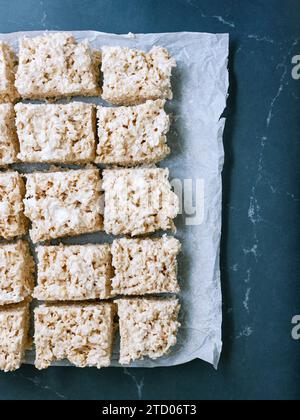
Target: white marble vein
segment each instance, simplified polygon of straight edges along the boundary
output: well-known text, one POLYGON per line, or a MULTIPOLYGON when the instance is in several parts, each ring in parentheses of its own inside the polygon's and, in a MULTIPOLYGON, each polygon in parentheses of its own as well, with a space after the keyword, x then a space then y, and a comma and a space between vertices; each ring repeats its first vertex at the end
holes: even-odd
POLYGON ((286 194, 290 199, 291 197, 292 201, 296 202, 300 202, 300 198, 296 197, 295 194, 288 192, 286 192, 286 194))
POLYGON ((277 42, 271 38, 267 36, 261 36, 254 34, 249 34, 248 33, 247 38, 258 42, 263 42, 271 44, 275 44, 277 42))
POLYGON ((29 377, 22 374, 21 375, 19 371, 18 374, 13 374, 13 376, 17 377, 21 377, 27 381, 33 384, 33 385, 41 390, 50 392, 58 398, 62 400, 67 400, 68 398, 62 394, 58 392, 49 386, 47 385, 42 384, 39 379, 40 378, 34 377, 29 377))
POLYGON ((270 104, 266 118, 264 134, 260 140, 260 150, 257 168, 257 174, 252 187, 248 211, 248 217, 250 222, 253 226, 253 238, 254 242, 253 245, 258 249, 259 245, 257 233, 257 224, 263 221, 261 214, 261 207, 258 200, 257 191, 260 182, 263 178, 264 164, 264 154, 266 146, 269 140, 268 133, 269 130, 274 117, 275 106, 276 106, 284 90, 284 87, 288 85, 289 81, 286 81, 288 73, 287 63, 290 61, 290 57, 294 48, 299 43, 299 37, 293 41, 293 42, 282 62, 276 68, 283 68, 275 94, 270 100, 270 104))
MULTIPOLYGON (((198 4, 197 4, 192 0, 176 0, 178 1, 186 6, 196 9, 202 18, 207 19, 216 20, 222 25, 233 29, 237 29, 237 24, 226 16, 213 14, 212 15, 205 13, 204 9, 198 4)), ((284 42, 277 42, 272 38, 266 35, 262 35, 250 33, 239 31, 239 34, 246 37, 247 39, 262 43, 278 45, 282 45, 284 42)))
POLYGON ((238 272, 239 268, 239 264, 237 263, 233 264, 235 265, 229 267, 231 271, 236 272, 238 272))
POLYGON ((42 12, 42 17, 40 22, 42 27, 45 29, 47 29, 47 13, 45 8, 44 3, 43 1, 40 1, 40 5, 42 12))
POLYGON ((256 242, 257 243, 254 243, 252 247, 248 248, 243 248, 243 251, 244 255, 250 255, 254 256, 254 257, 257 262, 258 256, 258 243, 256 235, 254 238, 256 242))
POLYGON ((249 305, 250 301, 250 295, 252 290, 251 288, 247 288, 245 295, 244 302, 243 300, 243 305, 245 309, 248 314, 250 313, 249 305))
POLYGON ((232 28, 235 28, 235 23, 226 19, 222 16, 215 15, 211 16, 204 15, 202 16, 206 18, 208 17, 212 17, 210 18, 218 20, 221 23, 226 26, 228 26, 232 28))
POLYGON ((253 333, 254 332, 252 328, 249 326, 246 327, 242 330, 240 331, 236 337, 236 339, 245 338, 246 336, 246 338, 250 337, 253 333))
POLYGON ((251 276, 252 272, 251 268, 248 268, 246 272, 246 276, 244 280, 245 283, 248 284, 249 284, 251 280, 251 276))
POLYGON ((137 379, 135 375, 130 372, 127 368, 124 368, 123 370, 125 375, 129 376, 132 380, 134 383, 136 387, 137 395, 139 400, 142 400, 142 395, 144 387, 144 378, 143 378, 140 380, 137 379))

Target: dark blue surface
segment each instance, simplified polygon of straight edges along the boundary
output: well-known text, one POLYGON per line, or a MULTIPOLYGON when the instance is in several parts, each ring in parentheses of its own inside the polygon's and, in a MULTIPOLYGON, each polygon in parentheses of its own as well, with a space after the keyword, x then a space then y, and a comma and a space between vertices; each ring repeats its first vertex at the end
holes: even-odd
POLYGON ((158 398, 183 399, 300 399, 300 343, 291 339, 291 318, 300 312, 300 260, 299 255, 300 161, 300 82, 291 78, 291 57, 300 53, 300 0, 127 0, 64 0, 35 1, 17 0, 0 2, 0 32, 49 29, 64 30, 78 30, 91 29, 114 33, 184 31, 229 32, 231 37, 231 87, 227 113, 228 119, 225 135, 226 164, 224 174, 224 213, 222 251, 222 278, 224 298, 224 351, 218 373, 200 360, 175 368, 127 370, 112 368, 99 371, 92 369, 52 368, 40 373, 28 365, 13 374, 0 374, 0 399, 115 399, 158 398))

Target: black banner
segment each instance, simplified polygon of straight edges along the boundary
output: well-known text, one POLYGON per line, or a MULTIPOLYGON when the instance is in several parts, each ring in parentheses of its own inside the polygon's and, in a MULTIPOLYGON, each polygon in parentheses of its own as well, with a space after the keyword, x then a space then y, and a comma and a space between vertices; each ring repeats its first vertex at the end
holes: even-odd
POLYGON ((178 416, 192 416, 198 414, 199 402, 191 401, 105 401, 107 402, 102 401, 97 403, 99 406, 99 414, 102 416, 124 416, 128 418, 135 418, 142 415, 149 416, 165 415, 178 416))

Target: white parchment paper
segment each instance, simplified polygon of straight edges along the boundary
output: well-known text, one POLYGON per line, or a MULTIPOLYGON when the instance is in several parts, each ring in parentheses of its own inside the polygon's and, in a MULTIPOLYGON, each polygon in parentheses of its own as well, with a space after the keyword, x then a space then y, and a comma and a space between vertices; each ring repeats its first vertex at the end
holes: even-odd
MULTIPOLYGON (((170 177, 178 192, 183 187, 183 211, 176 221, 178 230, 176 235, 184 245, 179 260, 179 275, 182 291, 180 295, 182 306, 180 318, 182 325, 178 338, 178 343, 168 356, 152 361, 146 359, 132 365, 143 367, 170 366, 181 364, 199 358, 212 364, 217 368, 222 348, 221 334, 222 314, 222 303, 220 282, 219 255, 221 224, 221 207, 222 193, 221 174, 224 156, 222 138, 225 121, 221 116, 226 105, 228 86, 228 72, 227 67, 229 40, 228 34, 185 33, 138 34, 118 35, 89 31, 76 31, 72 34, 79 40, 88 39, 94 48, 99 49, 105 45, 115 45, 148 50, 155 45, 166 47, 177 61, 177 67, 174 71, 172 81, 174 100, 168 103, 167 110, 173 114, 172 128, 168 137, 168 142, 172 150, 171 156, 159 165, 170 168, 170 177), (193 206, 198 208, 193 215, 193 206)), ((110 242, 114 239, 102 233, 63 239, 64 243, 110 242)), ((17 50, 18 37, 38 35, 42 32, 0 34, 0 40, 8 42, 17 50)), ((37 165, 13 165, 18 171, 27 172, 36 169, 37 165)), ((113 366, 118 366, 118 339, 113 354, 113 366)), ((103 103, 99 98, 83 99, 89 102, 103 103)), ((35 359, 32 351, 28 356, 26 362, 31 363, 35 359)), ((39 170, 48 166, 38 165, 39 170)), ((61 365, 69 365, 62 361, 61 365)))

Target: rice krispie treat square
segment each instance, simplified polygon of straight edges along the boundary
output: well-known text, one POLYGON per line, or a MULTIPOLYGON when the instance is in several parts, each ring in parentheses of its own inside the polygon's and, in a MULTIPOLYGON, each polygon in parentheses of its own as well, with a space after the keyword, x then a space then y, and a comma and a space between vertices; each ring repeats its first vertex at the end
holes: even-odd
POLYGON ((120 363, 126 365, 133 361, 147 357, 152 359, 156 359, 165 355, 169 352, 171 347, 175 345, 177 341, 177 334, 180 324, 178 321, 178 317, 180 306, 178 299, 174 298, 164 299, 121 299, 116 301, 118 308, 120 335, 121 339, 120 350, 120 363))
POLYGON ((162 238, 133 239, 125 238, 117 239, 113 242, 112 247, 113 264, 115 275, 112 280, 112 294, 117 295, 140 295, 162 293, 175 293, 179 292, 179 287, 177 279, 177 256, 181 248, 180 242, 175 238, 164 235, 162 238))
POLYGON ((7 372, 16 370, 20 368, 25 355, 25 351, 30 349, 31 345, 31 340, 29 336, 30 316, 29 309, 29 305, 28 301, 23 303, 0 308, 0 370, 7 372))
POLYGON ((94 161, 95 157, 96 143, 96 124, 95 107, 89 104, 74 102, 67 104, 42 104, 42 105, 18 103, 15 107, 16 113, 16 124, 20 147, 19 159, 24 162, 29 163, 35 162, 80 164, 94 161))
POLYGON ((15 72, 17 64, 17 60, 14 52, 10 46, 6 43, 0 42, 0 103, 13 103, 20 97, 16 89, 14 84, 15 80, 15 72))
POLYGON ((35 335, 36 357, 35 365, 37 369, 44 369, 49 367, 52 362, 66 359, 77 367, 95 367, 99 368, 109 366, 111 358, 114 333, 114 325, 115 305, 111 303, 83 303, 81 304, 41 306, 35 309, 35 335))
POLYGON ((28 230, 28 222, 23 213, 23 200, 25 193, 25 186, 22 177, 16 172, 0 172, 0 237, 4 237, 5 239, 9 239, 26 234, 28 230))
POLYGON ((55 246, 41 246, 37 248, 38 262, 38 275, 37 286, 34 292, 34 297, 40 300, 49 301, 67 301, 78 300, 105 299, 110 296, 110 280, 112 276, 112 271, 110 245, 106 244, 100 245, 87 244, 89 245, 55 246))
POLYGON ((165 158, 170 152, 167 142, 166 135, 169 130, 170 124, 169 117, 164 110, 165 101, 160 99, 155 101, 148 101, 144 104, 130 107, 123 107, 111 108, 99 106, 97 110, 98 124, 98 132, 99 142, 97 148, 97 154, 96 163, 113 164, 127 166, 155 163, 165 158))
POLYGON ((167 50, 161 47, 153 47, 148 53, 124 47, 112 47, 106 46, 102 48, 102 69, 104 80, 102 98, 112 103, 119 105, 132 105, 144 102, 149 99, 172 99, 172 93, 170 80, 171 76, 172 68, 176 66, 175 60, 171 58, 167 50))
POLYGON ((77 43, 73 36, 67 33, 49 33, 42 36, 31 38, 24 37, 19 40, 19 64, 16 76, 16 80, 15 84, 20 94, 23 98, 34 99, 43 99, 76 96, 97 96, 102 92, 99 86, 100 68, 100 55, 92 52, 87 42, 77 43))
POLYGON ((83 170, 75 170, 56 172, 39 172, 27 175, 26 192, 26 196, 24 202, 26 216, 32 221, 32 227, 30 231, 31 238, 34 243, 66 236, 72 236, 94 232, 101 230, 103 225, 101 194, 101 184, 99 171, 96 169, 85 169, 83 170))
POLYGON ((12 164, 17 161, 17 154, 19 149, 17 136, 15 124, 15 114, 14 109, 12 104, 0 104, 0 167, 3 166, 12 164))
POLYGON ((19 241, 15 243, 0 244, 0 305, 16 303, 23 301, 31 295, 34 285, 34 275, 35 267, 33 258, 30 252, 29 245, 26 241, 19 241))
POLYGON ((164 230, 175 229, 173 220, 179 212, 179 201, 177 196, 172 190, 168 179, 169 173, 168 169, 154 168, 139 168, 135 169, 115 169, 103 171, 103 189, 105 193, 104 224, 104 228, 107 233, 117 235, 124 234, 139 235, 153 232, 157 230, 164 230))

